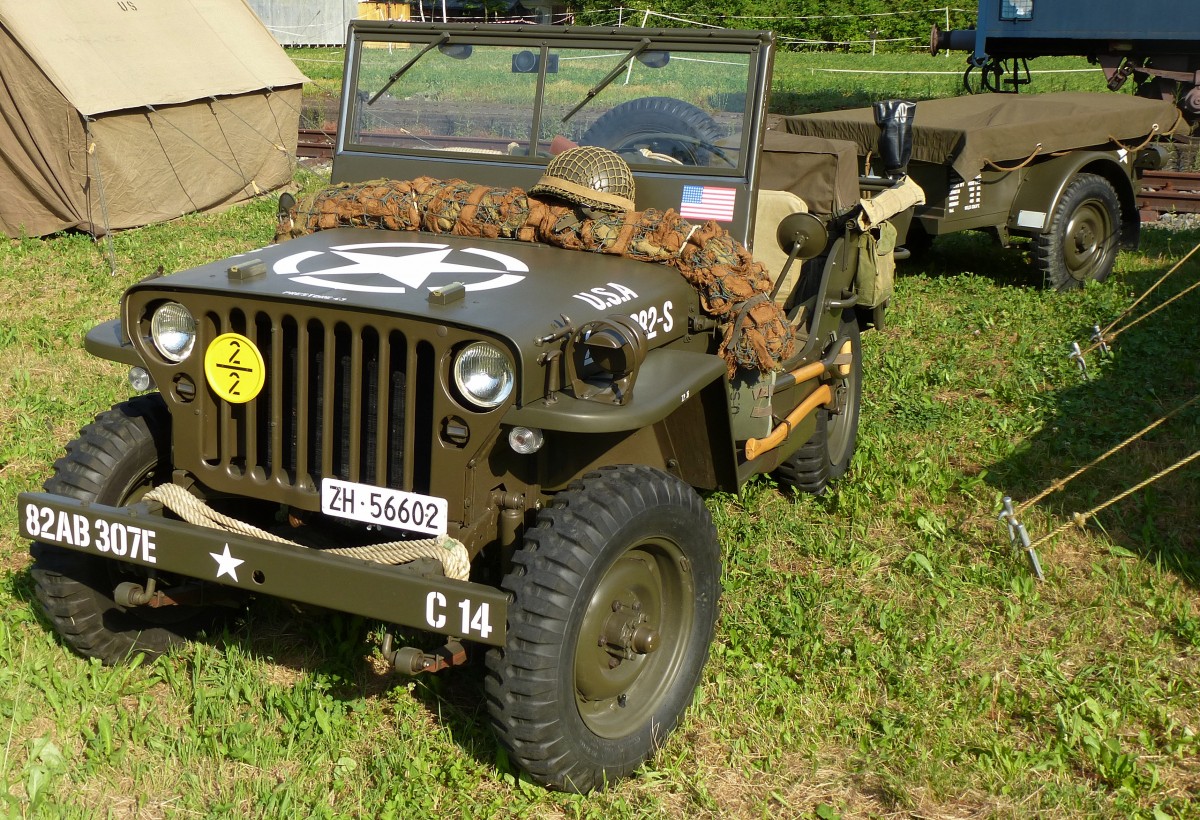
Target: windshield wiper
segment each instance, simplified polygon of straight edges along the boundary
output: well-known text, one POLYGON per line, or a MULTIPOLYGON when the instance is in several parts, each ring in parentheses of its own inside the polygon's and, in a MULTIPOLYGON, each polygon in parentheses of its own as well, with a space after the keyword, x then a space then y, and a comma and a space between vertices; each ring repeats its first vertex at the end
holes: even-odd
POLYGON ((368 105, 373 105, 394 83, 431 50, 447 43, 450 39, 450 33, 443 33, 440 38, 427 44, 424 48, 412 57, 402 66, 390 75, 384 86, 368 100, 368 105))
POLYGON ((565 123, 621 74, 630 61, 649 48, 651 41, 648 37, 643 39, 629 51, 609 73, 587 92, 583 99, 562 118, 561 122, 565 123))

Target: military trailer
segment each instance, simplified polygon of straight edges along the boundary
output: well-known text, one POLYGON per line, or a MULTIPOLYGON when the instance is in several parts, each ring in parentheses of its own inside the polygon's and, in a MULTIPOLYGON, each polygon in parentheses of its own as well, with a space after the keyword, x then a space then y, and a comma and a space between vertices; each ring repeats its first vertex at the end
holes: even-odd
POLYGON ((860 331, 880 322, 887 289, 862 252, 888 260, 883 184, 867 219, 852 167, 853 146, 790 140, 762 150, 774 40, 763 32, 406 24, 354 21, 349 40, 333 188, 303 203, 281 201, 280 242, 228 259, 136 283, 125 292, 119 317, 86 334, 89 352, 126 366, 138 395, 100 415, 68 447, 42 491, 20 495, 20 531, 33 541, 33 575, 44 611, 67 646, 107 663, 168 650, 259 595, 375 618, 388 626, 382 652, 402 672, 438 671, 484 653, 488 707, 499 740, 533 780, 554 788, 586 792, 633 772, 663 742, 693 698, 714 635, 722 554, 700 491, 737 491, 752 475, 772 473, 782 485, 817 493, 847 469, 855 448, 861 385, 860 331), (759 178, 763 165, 777 169, 779 189, 759 178))
MULTIPOLYGON (((924 191, 926 201, 915 208, 907 233, 899 239, 905 250, 918 253, 927 249, 936 237, 965 230, 988 230, 1007 248, 1015 236, 1029 238, 1032 261, 1050 285, 1059 290, 1073 289, 1089 281, 1102 281, 1111 273, 1119 247, 1137 248, 1141 221, 1136 202, 1138 169, 1158 167, 1161 157, 1151 143, 1186 127, 1181 114, 1170 102, 1125 95, 1079 92, 1063 92, 1035 95, 991 94, 922 101, 913 112, 911 162, 906 170, 924 191)), ((789 133, 854 142, 863 174, 882 174, 873 110, 865 108, 782 117, 777 127, 789 133)))

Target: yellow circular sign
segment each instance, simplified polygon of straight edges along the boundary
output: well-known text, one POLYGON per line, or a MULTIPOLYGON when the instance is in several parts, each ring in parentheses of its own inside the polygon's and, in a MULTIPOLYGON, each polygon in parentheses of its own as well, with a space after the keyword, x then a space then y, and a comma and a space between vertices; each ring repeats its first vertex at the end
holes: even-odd
POLYGON ((205 373, 208 383, 219 397, 231 403, 245 403, 255 398, 264 386, 266 373, 265 363, 259 350, 249 338, 236 333, 226 333, 217 337, 209 346, 205 354, 205 373))

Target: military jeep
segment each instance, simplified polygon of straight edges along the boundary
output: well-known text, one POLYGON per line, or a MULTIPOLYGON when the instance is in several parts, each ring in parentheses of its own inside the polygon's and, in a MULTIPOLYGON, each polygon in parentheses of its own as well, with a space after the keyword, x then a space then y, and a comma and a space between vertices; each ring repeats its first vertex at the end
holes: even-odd
MULTIPOLYGON (((724 356, 731 324, 672 266, 509 238, 335 226, 172 275, 147 278, 127 289, 119 317, 87 333, 88 351, 128 367, 137 396, 99 415, 69 446, 43 491, 19 496, 21 531, 33 541, 33 573, 44 612, 70 648, 106 663, 164 651, 259 595, 375 618, 388 626, 382 652, 403 673, 434 672, 485 652, 488 707, 498 738, 533 779, 554 788, 587 791, 633 772, 664 741, 693 697, 714 635, 722 559, 715 527, 698 491, 736 491, 755 474, 773 473, 781 484, 816 493, 846 470, 854 450, 860 403, 860 331, 881 320, 883 308, 860 295, 856 177, 834 168, 803 202, 804 173, 781 188, 759 176, 774 38, 762 32, 355 23, 350 28, 334 182, 461 178, 482 186, 534 189, 564 145, 605 147, 629 164, 639 212, 675 211, 696 227, 714 223, 766 261, 776 284, 764 298, 777 306, 792 335, 787 354, 769 368, 736 366, 724 356)), ((791 144, 770 160, 797 169, 807 155, 791 144)), ((583 225, 595 215, 581 206, 570 217, 583 225)))

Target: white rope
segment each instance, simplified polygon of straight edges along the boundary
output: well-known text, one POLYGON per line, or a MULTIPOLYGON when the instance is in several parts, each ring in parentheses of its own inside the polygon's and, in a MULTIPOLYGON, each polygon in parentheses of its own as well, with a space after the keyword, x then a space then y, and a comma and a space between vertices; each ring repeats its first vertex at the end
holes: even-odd
MULTIPOLYGON (((406 563, 419 558, 433 558, 441 563, 446 577, 464 581, 469 577, 470 561, 465 545, 445 534, 437 537, 410 541, 398 541, 366 546, 323 549, 322 552, 388 564, 406 563)), ((174 484, 163 484, 146 494, 143 500, 159 502, 191 524, 240 534, 273 542, 297 546, 302 545, 216 511, 182 487, 174 484)))

